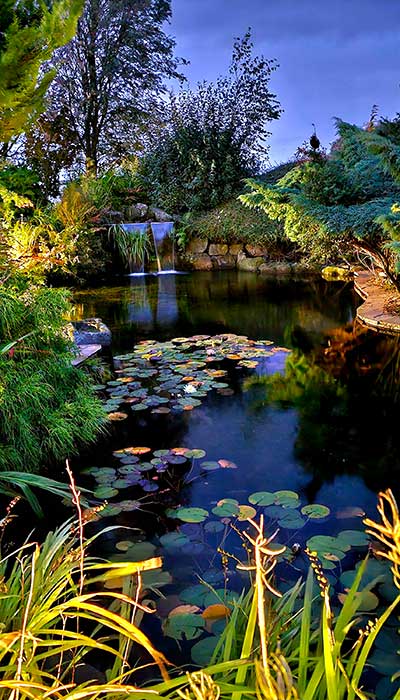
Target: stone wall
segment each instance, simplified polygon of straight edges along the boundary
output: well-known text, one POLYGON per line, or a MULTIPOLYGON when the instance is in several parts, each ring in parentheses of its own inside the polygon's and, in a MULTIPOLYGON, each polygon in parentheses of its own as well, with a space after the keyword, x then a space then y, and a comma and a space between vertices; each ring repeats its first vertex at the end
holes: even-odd
POLYGON ((311 272, 310 268, 305 263, 299 262, 294 263, 285 261, 270 260, 268 249, 258 245, 235 243, 231 244, 210 242, 207 238, 193 238, 189 243, 182 258, 183 264, 189 269, 205 271, 227 269, 238 269, 244 271, 271 274, 294 274, 300 272, 311 272))

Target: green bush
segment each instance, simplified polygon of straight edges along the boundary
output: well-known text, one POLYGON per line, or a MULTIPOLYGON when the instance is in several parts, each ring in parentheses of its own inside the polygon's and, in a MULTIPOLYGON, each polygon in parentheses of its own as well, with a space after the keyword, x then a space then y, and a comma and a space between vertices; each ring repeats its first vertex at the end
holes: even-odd
POLYGON ((193 216, 191 220, 191 229, 194 236, 207 238, 212 242, 242 243, 266 245, 283 250, 288 247, 284 237, 283 226, 280 222, 273 221, 264 212, 257 210, 250 210, 244 207, 238 200, 234 199, 208 212, 193 216))
POLYGON ((72 366, 71 341, 64 335, 65 317, 69 309, 68 295, 65 290, 58 290, 32 285, 27 278, 16 287, 4 286, 0 288, 0 469, 19 469, 25 471, 37 471, 42 463, 64 459, 77 452, 78 446, 93 441, 104 425, 105 415, 101 404, 94 396, 90 377, 82 370, 72 366))

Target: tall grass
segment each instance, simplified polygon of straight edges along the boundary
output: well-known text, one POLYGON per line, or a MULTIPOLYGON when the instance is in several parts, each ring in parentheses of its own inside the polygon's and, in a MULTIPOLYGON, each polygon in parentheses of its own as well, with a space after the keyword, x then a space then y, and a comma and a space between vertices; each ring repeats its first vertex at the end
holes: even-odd
MULTIPOLYGON (((329 584, 314 553, 308 552, 311 565, 306 581, 299 581, 282 596, 275 590, 271 577, 281 551, 264 532, 263 521, 248 521, 255 534, 243 533, 253 550, 248 561, 238 566, 247 572, 253 584, 247 593, 242 593, 208 666, 196 672, 184 674, 178 671, 172 679, 167 672, 168 662, 138 627, 138 621, 148 609, 141 603, 141 572, 162 566, 159 558, 137 563, 113 563, 97 561, 87 552, 93 540, 84 541, 82 518, 77 523, 68 522, 47 536, 42 545, 30 542, 1 558, 0 565, 0 675, 0 700, 63 698, 70 700, 105 697, 115 700, 125 698, 187 700, 365 700, 371 696, 362 688, 364 671, 377 636, 400 601, 400 594, 374 622, 360 627, 360 586, 367 562, 359 567, 353 583, 339 612, 333 613, 329 584), (134 685, 135 676, 131 664, 132 643, 142 648, 163 677, 162 681, 143 688, 134 685), (77 670, 92 652, 102 659, 102 668, 109 666, 107 681, 77 682, 77 670), (123 577, 125 582, 121 593, 104 591, 103 583, 114 577, 123 577)), ((391 560, 395 582, 399 589, 400 523, 398 508, 390 491, 379 495, 381 522, 365 521, 370 532, 377 535, 383 544, 382 555, 391 560)), ((80 494, 73 484, 73 499, 79 507, 80 494)), ((362 590, 370 590, 377 581, 372 581, 362 590)), ((399 691, 392 700, 400 700, 399 691)))

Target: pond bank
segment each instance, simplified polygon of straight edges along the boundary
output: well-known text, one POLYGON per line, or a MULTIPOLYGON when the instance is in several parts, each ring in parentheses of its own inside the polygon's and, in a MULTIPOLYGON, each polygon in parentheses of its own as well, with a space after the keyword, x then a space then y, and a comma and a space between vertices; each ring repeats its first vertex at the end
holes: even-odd
MULTIPOLYGON (((364 325, 374 330, 394 335, 400 334, 400 313, 395 311, 390 311, 390 304, 393 304, 393 289, 385 287, 383 281, 379 281, 373 274, 367 271, 358 271, 355 273, 354 284, 355 291, 365 300, 357 309, 356 316, 359 321, 364 325)), ((397 295, 400 308, 400 295, 397 295)))

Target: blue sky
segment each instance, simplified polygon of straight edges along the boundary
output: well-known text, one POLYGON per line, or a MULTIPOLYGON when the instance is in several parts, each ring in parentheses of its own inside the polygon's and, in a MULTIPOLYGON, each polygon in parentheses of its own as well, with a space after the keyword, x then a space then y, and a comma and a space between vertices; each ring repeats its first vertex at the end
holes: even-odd
POLYGON ((271 79, 271 90, 276 93, 285 111, 280 120, 271 124, 270 155, 271 163, 279 163, 292 156, 298 145, 311 135, 313 121, 323 145, 329 146, 335 135, 333 120, 335 116, 360 125, 367 121, 373 104, 378 104, 381 116, 393 116, 400 108, 400 0, 239 0, 172 0, 172 18, 170 32, 177 40, 176 53, 191 61, 184 71, 192 85, 203 79, 211 80, 226 72, 230 58, 233 39, 251 27, 256 52, 277 60, 280 66, 271 79))

